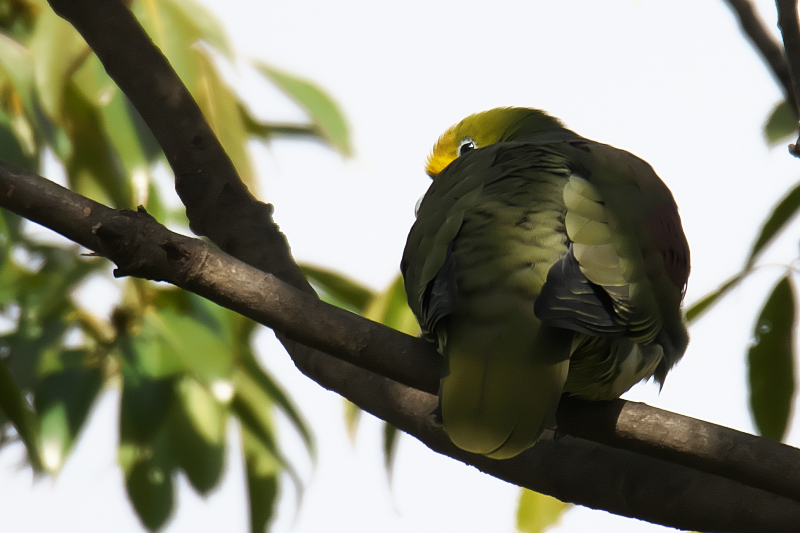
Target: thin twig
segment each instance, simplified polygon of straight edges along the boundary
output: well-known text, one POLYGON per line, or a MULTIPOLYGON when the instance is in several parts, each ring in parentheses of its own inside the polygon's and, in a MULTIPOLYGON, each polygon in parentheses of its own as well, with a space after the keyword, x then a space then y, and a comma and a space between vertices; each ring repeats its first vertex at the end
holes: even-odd
POLYGON ((726 0, 735 13, 742 30, 754 45, 782 88, 785 99, 789 104, 795 116, 798 116, 798 105, 795 99, 789 68, 781 43, 774 38, 767 29, 749 0, 726 0))
MULTIPOLYGON (((778 23, 783 39, 784 47, 791 77, 791 85, 793 98, 795 102, 800 102, 800 28, 798 21, 797 0, 776 0, 776 4, 778 13, 778 23)), ((789 145, 789 152, 800 158, 800 136, 797 142, 789 145)))

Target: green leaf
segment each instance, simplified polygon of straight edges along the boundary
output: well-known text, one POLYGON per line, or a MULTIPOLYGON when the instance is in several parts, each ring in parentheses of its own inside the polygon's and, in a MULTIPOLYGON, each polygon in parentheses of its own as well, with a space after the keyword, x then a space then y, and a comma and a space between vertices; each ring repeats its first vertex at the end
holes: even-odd
POLYGON ((100 108, 106 106, 117 94, 121 92, 115 83, 107 73, 100 60, 94 53, 90 53, 87 58, 75 72, 72 77, 75 86, 82 95, 92 106, 100 108))
POLYGON ((691 305, 685 312, 687 322, 691 323, 698 319, 703 314, 721 298, 725 295, 741 281, 745 277, 751 272, 747 271, 735 275, 727 280, 714 291, 706 295, 698 301, 691 305))
POLYGON ((10 82, 15 90, 20 101, 18 105, 31 113, 34 108, 34 79, 33 62, 30 51, 16 41, 0 32, 0 68, 3 84, 10 82))
POLYGON ((150 443, 161 430, 170 411, 175 394, 174 387, 174 379, 169 378, 161 379, 151 379, 140 375, 125 365, 122 372, 123 376, 123 385, 120 412, 120 435, 121 441, 142 445, 150 443))
POLYGON ((49 9, 44 9, 37 19, 35 29, 31 38, 30 47, 33 58, 34 78, 42 106, 47 114, 57 123, 61 122, 65 99, 65 88, 71 76, 89 55, 89 47, 72 25, 49 9))
POLYGON ((420 330, 416 319, 408 305, 402 276, 398 276, 389 288, 375 297, 363 313, 364 317, 413 336, 419 335, 420 330))
POLYGON ((387 422, 384 422, 383 429, 383 447, 385 468, 390 479, 393 471, 393 467, 400 435, 401 435, 397 428, 387 422))
POLYGON ((131 184, 120 162, 119 155, 106 137, 100 134, 103 128, 100 111, 87 100, 74 84, 68 84, 65 91, 64 128, 70 144, 69 149, 60 150, 56 147, 57 154, 65 164, 70 186, 74 190, 101 203, 110 204, 118 208, 134 208, 133 202, 131 184))
POLYGON ((225 451, 225 432, 227 417, 227 410, 214 396, 195 380, 189 377, 185 377, 178 382, 176 394, 178 401, 174 403, 169 419, 168 428, 171 452, 177 463, 186 473, 191 484, 200 494, 206 494, 219 483, 223 468, 225 451))
POLYGON ((555 498, 526 489, 522 489, 517 514, 517 528, 520 532, 527 533, 542 533, 557 523, 562 515, 570 506, 569 504, 562 502, 555 498))
POLYGON ((784 100, 776 105, 771 113, 764 126, 764 134, 768 144, 773 145, 777 144, 798 133, 798 122, 788 103, 784 100))
POLYGON ((189 0, 161 0, 170 6, 174 11, 173 17, 184 27, 191 28, 191 32, 198 40, 202 39, 222 53, 229 60, 234 61, 234 54, 231 47, 224 29, 217 18, 200 3, 189 0))
POLYGON ((746 268, 751 268, 762 251, 767 246, 795 215, 800 207, 800 184, 798 184, 785 195, 778 203, 762 226, 761 230, 751 250, 746 263, 746 268))
POLYGON ((33 388, 39 379, 39 366, 42 360, 52 357, 61 352, 61 341, 65 332, 69 326, 68 322, 60 317, 47 319, 40 322, 28 319, 23 312, 20 317, 20 324, 17 331, 2 338, 2 346, 8 354, 4 361, 20 389, 27 392, 33 388))
POLYGON ((142 522, 150 531, 154 531, 162 527, 171 514, 174 503, 173 473, 174 465, 166 440, 166 436, 163 431, 152 444, 144 447, 134 447, 123 441, 120 446, 120 462, 123 466, 127 492, 130 500, 137 514, 142 522))
POLYGON ((190 91, 195 91, 198 67, 196 50, 191 47, 200 37, 197 32, 197 28, 187 20, 173 2, 167 1, 132 2, 131 9, 148 34, 168 60, 170 64, 190 91))
POLYGON ((300 265, 303 273, 315 287, 324 292, 323 296, 330 296, 333 302, 327 302, 362 314, 374 296, 373 292, 359 283, 341 274, 324 268, 307 265, 300 265))
POLYGON ((143 2, 135 4, 133 10, 151 37, 162 51, 194 97, 243 181, 252 187, 254 176, 247 151, 248 130, 240 111, 241 103, 229 86, 223 81, 205 48, 194 46, 200 39, 205 40, 225 53, 229 53, 227 42, 221 29, 208 12, 192 3, 187 5, 171 0, 158 2, 143 2))
POLYGON ((346 156, 351 154, 351 150, 348 127, 343 115, 334 100, 315 85, 305 80, 270 66, 262 62, 254 62, 255 68, 274 83, 279 88, 302 107, 308 114, 312 121, 321 131, 323 138, 346 156))
POLYGON ((313 459, 316 454, 316 444, 310 429, 306 421, 289 398, 286 393, 278 384, 257 362, 248 344, 244 344, 240 342, 240 346, 247 346, 248 350, 243 353, 240 362, 243 372, 247 374, 247 379, 260 388, 262 393, 266 395, 277 406, 283 411, 299 434, 313 459))
MULTIPOLYGON (((44 464, 48 471, 55 472, 61 468, 88 416, 90 410, 103 384, 103 376, 100 369, 83 366, 68 366, 55 373, 48 375, 37 385, 34 395, 34 403, 41 420, 40 437, 44 464)), ((82 352, 73 352, 73 358, 85 358, 86 354, 82 352)))
MULTIPOLYGON (((8 259, 8 254, 12 237, 8 226, 5 219, 4 212, 0 210, 0 270, 8 259)), ((0 310, 2 308, 4 301, 0 298, 0 310)), ((2 140, 2 136, 0 136, 0 143, 2 140)), ((0 282, 3 280, 0 277, 0 282)))
MULTIPOLYGON (((11 117, 0 109, 0 159, 20 167, 37 172, 39 165, 34 138, 28 122, 22 115, 11 117), (24 130, 20 133, 20 127, 24 130)), ((0 243, 1 248, 5 243, 0 243)))
POLYGON ((4 362, 0 359, 0 411, 10 419, 27 450, 29 459, 35 471, 40 472, 43 468, 43 464, 38 443, 38 422, 35 415, 31 410, 4 362))
POLYGON ((362 411, 359 407, 348 400, 343 399, 345 427, 352 446, 354 446, 356 440, 360 418, 362 411))
POLYGON ((241 179, 251 187, 254 183, 254 177, 247 150, 247 143, 249 136, 248 128, 239 110, 240 102, 228 85, 224 83, 208 55, 203 51, 195 49, 197 55, 198 73, 196 84, 196 89, 193 94, 205 117, 228 155, 231 159, 241 179))
POLYGON ((180 360, 184 368, 188 369, 213 391, 220 394, 220 400, 228 401, 231 393, 232 358, 230 351, 219 334, 211 329, 204 323, 191 316, 186 316, 168 308, 152 313, 148 313, 145 318, 145 323, 153 328, 169 354, 180 360))
POLYGON ((238 372, 236 376, 236 393, 230 405, 231 410, 243 428, 250 432, 273 457, 292 479, 298 491, 298 502, 300 498, 300 492, 302 485, 300 478, 295 469, 287 462, 278 448, 274 433, 274 424, 272 418, 272 402, 256 382, 243 372, 238 372))
POLYGON ((755 424, 762 435, 778 440, 782 439, 786 431, 795 390, 794 375, 794 337, 796 309, 795 298, 790 275, 786 274, 773 289, 756 321, 753 341, 748 350, 748 376, 750 388, 750 405, 755 424))
POLYGON ((281 467, 268 448, 263 445, 262 441, 245 426, 241 426, 243 452, 245 460, 250 517, 250 532, 255 533, 263 533, 275 510, 278 492, 278 484, 281 467))

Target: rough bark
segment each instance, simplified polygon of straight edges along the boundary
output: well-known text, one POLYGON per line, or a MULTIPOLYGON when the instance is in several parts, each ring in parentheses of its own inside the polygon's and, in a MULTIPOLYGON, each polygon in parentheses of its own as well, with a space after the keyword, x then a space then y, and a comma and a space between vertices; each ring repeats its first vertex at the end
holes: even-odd
POLYGON ((559 435, 549 434, 531 450, 512 460, 495 461, 456 449, 430 415, 437 403, 438 357, 426 343, 326 304, 286 284, 278 278, 246 264, 197 239, 172 233, 144 212, 118 211, 99 204, 35 175, 0 162, 0 206, 58 232, 118 264, 116 275, 130 275, 169 282, 194 292, 275 329, 288 337, 331 354, 300 359, 298 366, 313 379, 424 442, 431 449, 470 464, 495 477, 578 504, 685 529, 723 531, 788 531, 800 526, 800 502, 790 499, 800 494, 799 451, 791 447, 632 402, 591 403, 565 399, 559 411, 559 435))

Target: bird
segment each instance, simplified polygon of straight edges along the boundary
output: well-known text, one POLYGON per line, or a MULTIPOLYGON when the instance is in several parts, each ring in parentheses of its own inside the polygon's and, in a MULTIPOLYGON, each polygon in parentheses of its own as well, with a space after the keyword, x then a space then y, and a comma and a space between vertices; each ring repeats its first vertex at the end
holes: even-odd
POLYGON ((433 182, 417 204, 416 219, 408 236, 400 267, 409 304, 421 327, 422 337, 434 344, 444 360, 436 418, 454 445, 466 451, 496 459, 511 459, 536 444, 545 429, 555 427, 555 414, 562 394, 598 401, 616 399, 636 383, 654 377, 661 387, 668 372, 683 355, 689 342, 682 306, 690 270, 690 252, 673 195, 649 164, 629 152, 581 137, 543 110, 505 106, 473 114, 445 131, 435 144, 425 167, 433 182))

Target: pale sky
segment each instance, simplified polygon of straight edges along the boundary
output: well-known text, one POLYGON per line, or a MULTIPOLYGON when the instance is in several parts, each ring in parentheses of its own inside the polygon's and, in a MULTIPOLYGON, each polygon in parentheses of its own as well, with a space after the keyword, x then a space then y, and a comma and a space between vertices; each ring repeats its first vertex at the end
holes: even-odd
MULTIPOLYGON (((416 201, 429 185, 422 166, 434 141, 449 126, 470 113, 498 106, 519 105, 545 109, 582 135, 631 151, 651 163, 675 194, 692 251, 692 271, 686 301, 692 303, 738 271, 767 211, 800 176, 800 164, 781 148, 767 149, 761 136, 762 125, 781 95, 722 0, 648 0, 485 2, 412 0, 401 3, 353 1, 248 2, 244 0, 202 0, 226 25, 237 51, 316 81, 339 102, 352 127, 355 156, 348 160, 313 142, 284 141, 251 147, 260 181, 259 197, 275 204, 275 219, 289 238, 296 260, 335 268, 379 290, 395 278, 416 201)), ((288 456, 296 459, 308 485, 299 515, 287 484, 273 531, 279 533, 348 532, 513 532, 519 489, 431 451, 409 436, 401 437, 391 491, 384 472, 378 421, 366 415, 354 447, 344 432, 341 399, 302 376, 266 329, 258 338, 263 363, 282 381, 318 436, 319 462, 313 470, 288 427, 282 433, 288 456)), ((29 470, 19 467, 20 449, 0 453, 0 513, 5 531, 143 532, 124 496, 123 478, 116 464, 116 391, 109 391, 99 404, 59 479, 32 483, 29 470)), ((661 394, 653 383, 636 386, 623 397, 752 433, 747 406, 745 351, 762 297, 783 271, 767 267, 691 329, 692 341, 684 358, 670 374, 661 394)), ((200 498, 181 479, 176 514, 165 531, 172 533, 207 531, 246 532, 247 520, 243 473, 232 430, 228 466, 222 487, 207 499, 200 498)), ((577 507, 569 511, 554 532, 652 533, 668 529, 577 507)), ((241 65, 237 85, 262 118, 301 119, 303 115, 241 65)), ((790 262, 798 253, 797 227, 777 243, 764 255, 763 263, 790 262)), ((762 16, 774 27, 774 2, 761 0, 762 16)), ((800 430, 794 428, 787 442, 800 445, 800 430)))

